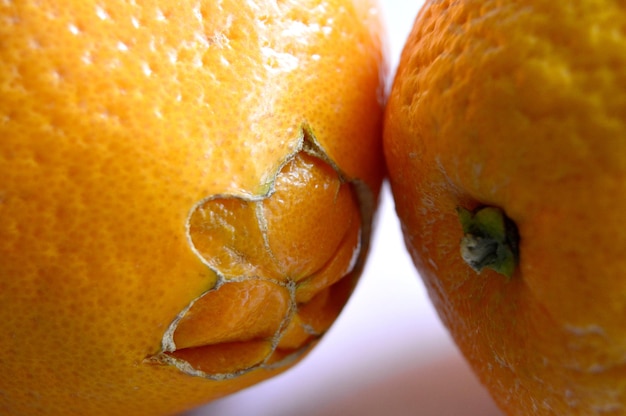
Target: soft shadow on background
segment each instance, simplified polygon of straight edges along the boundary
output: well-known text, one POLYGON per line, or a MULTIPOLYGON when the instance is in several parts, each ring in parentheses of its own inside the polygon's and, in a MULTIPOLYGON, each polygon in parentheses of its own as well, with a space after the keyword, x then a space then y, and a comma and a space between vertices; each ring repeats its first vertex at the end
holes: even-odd
POLYGON ((380 415, 393 416, 408 415, 435 416, 453 415, 476 416, 497 416, 502 415, 482 388, 475 381, 473 375, 458 355, 451 355, 426 365, 415 365, 391 375, 386 376, 349 394, 327 403, 322 403, 312 409, 295 409, 283 415, 318 416, 339 416, 354 415, 369 416, 380 415))
MULTIPOLYGON (((408 416, 412 415, 427 416, 499 416, 503 415, 492 402, 482 387, 476 383, 473 375, 463 360, 455 353, 428 364, 415 364, 392 374, 387 374, 372 382, 361 385, 354 389, 348 386, 328 386, 329 398, 319 398, 315 401, 305 398, 298 402, 294 397, 286 401, 291 403, 274 412, 259 408, 260 413, 256 413, 252 405, 248 410, 252 413, 240 413, 253 415, 294 416, 408 416), (337 387, 341 393, 337 394, 337 387)), ((234 415, 234 401, 246 400, 245 393, 240 396, 235 395, 230 400, 217 402, 205 408, 200 412, 193 412, 184 416, 217 416, 234 415)))
MULTIPOLYGON (((279 376, 184 415, 189 416, 469 416, 501 416, 486 391, 473 375, 440 322, 406 251, 389 189, 385 187, 370 255, 363 275, 352 297, 335 324, 308 356, 294 368, 279 376)), ((423 1, 380 0, 387 23, 390 45, 391 68, 395 69, 404 42, 423 1)))

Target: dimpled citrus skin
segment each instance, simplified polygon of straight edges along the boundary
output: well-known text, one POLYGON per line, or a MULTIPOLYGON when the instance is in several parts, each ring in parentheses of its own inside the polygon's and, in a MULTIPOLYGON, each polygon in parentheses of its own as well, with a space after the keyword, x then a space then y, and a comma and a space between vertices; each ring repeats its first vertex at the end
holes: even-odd
POLYGON ((624 323, 626 305, 626 113, 626 5, 612 1, 557 2, 544 0, 520 1, 427 1, 416 21, 403 52, 386 111, 384 129, 384 145, 395 200, 407 246, 441 316, 460 348, 501 407, 510 415, 567 415, 624 414, 626 407, 626 334, 624 323), (484 206, 501 207, 519 230, 519 264, 510 279, 488 268, 477 274, 463 260, 459 251, 463 232, 456 208, 472 209, 484 206))
POLYGON ((373 206, 384 174, 380 141, 384 61, 381 51, 382 32, 375 4, 369 1, 326 0, 289 2, 205 1, 8 1, 0 2, 0 337, 0 413, 4 415, 163 415, 176 413, 238 390, 286 370, 311 348, 340 312, 364 263, 373 206))

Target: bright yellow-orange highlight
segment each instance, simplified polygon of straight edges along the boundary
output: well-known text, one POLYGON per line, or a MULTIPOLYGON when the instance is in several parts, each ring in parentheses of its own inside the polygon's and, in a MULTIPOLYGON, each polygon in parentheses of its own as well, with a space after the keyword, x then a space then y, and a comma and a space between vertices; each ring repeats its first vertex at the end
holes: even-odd
POLYGON ((626 4, 613 1, 523 1, 427 1, 416 22, 403 53, 386 112, 384 142, 396 204, 409 249, 440 314, 462 350, 501 407, 510 415, 620 415, 626 413, 626 332, 624 328, 626 302, 626 4), (463 259, 459 248, 464 234, 456 208, 471 210, 484 206, 499 207, 516 225, 519 232, 519 262, 510 279, 488 268, 477 274, 463 259))
POLYGON ((380 138, 384 71, 378 11, 370 0, 332 0, 288 2, 204 1, 23 1, 0 2, 0 333, 0 413, 4 415, 165 415, 179 412, 243 388, 283 371, 305 355, 331 324, 347 300, 366 259, 372 214, 383 174, 380 138))

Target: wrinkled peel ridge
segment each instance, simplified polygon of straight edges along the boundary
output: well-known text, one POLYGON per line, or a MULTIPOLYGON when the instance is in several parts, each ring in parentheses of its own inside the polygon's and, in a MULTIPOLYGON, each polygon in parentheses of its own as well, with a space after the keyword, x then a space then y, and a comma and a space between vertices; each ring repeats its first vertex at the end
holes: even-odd
MULTIPOLYGON (((199 201, 191 210, 185 226, 187 240, 192 251, 200 261, 217 274, 217 284, 194 299, 177 314, 164 333, 160 351, 146 359, 147 363, 171 366, 186 374, 217 381, 235 378, 257 369, 276 369, 290 366, 308 351, 322 335, 325 331, 320 332, 303 321, 300 328, 311 337, 298 348, 289 351, 286 355, 273 362, 271 360, 294 317, 298 312, 297 291, 298 283, 290 277, 283 281, 255 276, 226 276, 208 260, 197 247, 191 234, 191 217, 196 210, 213 200, 220 198, 234 198, 249 202, 259 202, 271 197, 275 192, 276 181, 283 168, 301 152, 317 158, 331 167, 342 184, 349 184, 352 193, 358 205, 360 223, 358 241, 346 272, 337 280, 350 279, 360 275, 369 246, 369 242, 376 202, 372 192, 365 183, 356 179, 349 179, 330 158, 315 139, 313 132, 307 124, 301 126, 300 142, 296 150, 283 161, 269 183, 264 188, 268 190, 260 195, 247 194, 235 195, 223 194, 210 196, 199 201), (283 318, 274 334, 268 340, 270 344, 269 352, 262 360, 234 371, 222 372, 206 372, 184 359, 171 355, 177 351, 183 351, 175 343, 175 334, 181 322, 198 301, 209 293, 217 291, 226 284, 251 280, 266 281, 286 289, 288 293, 288 306, 283 318)), ((265 249, 273 256, 267 236, 268 225, 264 215, 262 204, 257 204, 255 213, 259 228, 262 232, 265 249)))

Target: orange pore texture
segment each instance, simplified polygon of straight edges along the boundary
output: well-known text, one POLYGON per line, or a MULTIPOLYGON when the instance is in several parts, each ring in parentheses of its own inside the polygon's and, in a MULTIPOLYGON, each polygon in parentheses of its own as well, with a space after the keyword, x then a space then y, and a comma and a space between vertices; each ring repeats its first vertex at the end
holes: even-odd
POLYGON ((466 356, 502 408, 512 415, 565 415, 624 414, 626 410, 626 255, 626 53, 626 11, 623 2, 605 1, 558 2, 547 0, 517 1, 426 1, 404 50, 388 104, 385 120, 384 143, 396 205, 409 249, 439 313, 466 356), (460 206, 470 210, 482 205, 500 206, 517 225, 520 236, 520 260, 516 274, 510 280, 488 269, 477 275, 461 258, 459 247, 463 232, 455 209, 460 206))
POLYGON ((4 415, 154 415, 175 413, 236 391, 280 372, 299 359, 338 315, 358 275, 366 252, 371 212, 383 175, 380 136, 384 65, 381 49, 381 29, 375 5, 368 1, 329 0, 289 2, 201 1, 34 1, 0 1, 0 373, 0 413, 4 415), (221 211, 214 236, 225 243, 203 251, 201 239, 221 211), (252 205, 253 217, 237 206, 252 205), (255 245, 243 240, 256 232, 255 245))

